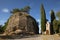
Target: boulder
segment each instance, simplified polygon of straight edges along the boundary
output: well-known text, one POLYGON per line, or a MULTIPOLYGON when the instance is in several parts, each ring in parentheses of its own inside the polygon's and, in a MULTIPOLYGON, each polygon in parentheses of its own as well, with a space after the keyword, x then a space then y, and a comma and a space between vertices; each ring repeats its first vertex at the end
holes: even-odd
POLYGON ((16 13, 15 13, 12 15, 11 16, 9 19, 9 21, 6 29, 5 32, 6 33, 8 34, 12 32, 18 33, 22 31, 23 33, 26 32, 32 34, 30 33, 37 34, 39 33, 39 30, 38 25, 35 19, 27 13, 25 12, 18 12, 16 13))

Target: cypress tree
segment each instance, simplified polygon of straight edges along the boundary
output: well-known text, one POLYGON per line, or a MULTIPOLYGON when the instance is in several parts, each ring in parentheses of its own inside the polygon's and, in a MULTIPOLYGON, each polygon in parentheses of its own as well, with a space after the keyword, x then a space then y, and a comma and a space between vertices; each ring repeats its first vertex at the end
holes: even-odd
POLYGON ((41 4, 41 33, 43 33, 46 29, 46 17, 45 10, 43 4, 41 4))
POLYGON ((56 15, 60 22, 60 12, 59 10, 56 14, 56 15))
POLYGON ((51 22, 53 25, 54 18, 55 20, 55 15, 53 10, 51 10, 51 22))
POLYGON ((50 30, 51 28, 51 34, 55 33, 54 32, 53 27, 53 22, 55 18, 55 15, 53 10, 51 10, 51 25, 50 30))
POLYGON ((57 33, 58 33, 58 22, 55 18, 53 22, 53 24, 54 32, 57 33))
POLYGON ((56 16, 58 19, 58 30, 60 34, 60 12, 59 10, 56 14, 56 16))

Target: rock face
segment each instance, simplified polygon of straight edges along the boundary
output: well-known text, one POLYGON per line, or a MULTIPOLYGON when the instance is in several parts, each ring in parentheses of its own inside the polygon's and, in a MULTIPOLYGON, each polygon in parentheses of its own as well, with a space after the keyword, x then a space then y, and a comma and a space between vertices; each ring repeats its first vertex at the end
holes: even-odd
POLYGON ((14 33, 12 32, 16 33, 16 30, 21 30, 17 32, 19 33, 23 33, 21 32, 25 33, 38 34, 39 32, 38 24, 37 24, 36 20, 27 13, 25 12, 18 12, 14 14, 10 17, 6 30, 5 31, 6 34, 10 34, 9 33, 11 34, 11 32, 14 33))

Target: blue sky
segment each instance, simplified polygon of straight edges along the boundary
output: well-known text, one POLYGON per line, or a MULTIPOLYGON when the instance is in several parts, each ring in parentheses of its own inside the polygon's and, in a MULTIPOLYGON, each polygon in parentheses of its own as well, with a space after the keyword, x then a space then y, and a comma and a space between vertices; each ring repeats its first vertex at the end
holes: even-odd
POLYGON ((40 7, 41 3, 43 3, 45 10, 47 19, 50 21, 50 10, 53 9, 56 13, 59 9, 60 11, 60 0, 0 0, 0 26, 2 24, 3 25, 7 20, 10 16, 11 15, 10 10, 12 10, 14 8, 23 8, 25 6, 29 5, 31 7, 30 14, 32 16, 39 22, 40 22, 40 7))

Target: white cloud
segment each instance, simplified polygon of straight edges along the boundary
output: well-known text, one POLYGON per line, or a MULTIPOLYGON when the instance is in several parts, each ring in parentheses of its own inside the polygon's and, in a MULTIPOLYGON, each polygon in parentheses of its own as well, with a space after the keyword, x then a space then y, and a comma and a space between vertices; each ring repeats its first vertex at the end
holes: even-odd
POLYGON ((9 9, 5 8, 1 10, 3 11, 1 12, 5 12, 5 13, 9 12, 9 9))

